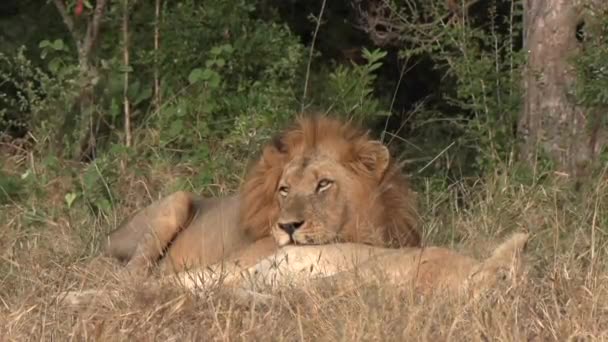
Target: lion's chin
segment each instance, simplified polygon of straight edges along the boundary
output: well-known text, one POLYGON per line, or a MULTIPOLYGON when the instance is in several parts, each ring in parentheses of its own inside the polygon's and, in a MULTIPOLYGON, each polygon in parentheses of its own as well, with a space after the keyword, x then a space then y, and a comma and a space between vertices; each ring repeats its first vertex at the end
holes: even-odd
POLYGON ((292 243, 298 245, 319 245, 330 244, 340 242, 336 234, 307 234, 304 232, 299 233, 297 232, 292 235, 292 243))
POLYGON ((292 240, 290 236, 285 232, 277 230, 274 230, 272 234, 275 241, 278 246, 281 247, 288 245, 292 243, 292 240))
POLYGON ((278 247, 282 247, 288 245, 319 245, 335 243, 339 242, 337 234, 330 233, 318 234, 320 233, 312 234, 302 231, 297 231, 290 236, 289 234, 282 230, 278 228, 273 228, 271 233, 273 238, 275 242, 278 247))

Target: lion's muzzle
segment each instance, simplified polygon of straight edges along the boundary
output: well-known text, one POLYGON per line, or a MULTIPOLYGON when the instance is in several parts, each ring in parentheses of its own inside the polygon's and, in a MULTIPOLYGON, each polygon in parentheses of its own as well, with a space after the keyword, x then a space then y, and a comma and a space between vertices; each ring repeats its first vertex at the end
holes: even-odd
POLYGON ((291 236, 296 230, 303 226, 305 221, 301 220, 302 221, 293 221, 285 223, 278 223, 279 228, 291 236))

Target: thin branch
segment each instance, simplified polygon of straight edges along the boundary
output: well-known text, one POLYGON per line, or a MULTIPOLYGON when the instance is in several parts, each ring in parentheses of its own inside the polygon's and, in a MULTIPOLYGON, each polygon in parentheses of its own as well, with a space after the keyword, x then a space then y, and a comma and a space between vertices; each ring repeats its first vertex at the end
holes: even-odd
POLYGON ((406 71, 407 67, 407 62, 409 61, 409 57, 406 57, 402 68, 400 74, 399 78, 394 91, 389 110, 389 114, 386 119, 384 129, 381 135, 380 139, 383 143, 384 141, 385 133, 387 133, 388 126, 389 122, 394 106, 400 86, 406 71))
POLYGON ((75 30, 75 26, 71 16, 67 13, 67 10, 63 2, 63 0, 54 0, 55 7, 56 7, 62 19, 68 30, 72 36, 77 45, 79 46, 80 44, 79 38, 75 30))
MULTIPOLYGON (((431 29, 449 20, 458 14, 450 10, 447 14, 439 16, 430 22, 422 23, 416 23, 406 17, 396 9, 394 8, 393 4, 386 0, 379 0, 366 3, 367 9, 364 9, 361 4, 362 0, 357 0, 352 4, 359 16, 357 28, 368 34, 370 38, 378 45, 382 46, 396 44, 403 40, 411 40, 412 33, 415 33, 416 38, 416 42, 431 43, 437 41, 446 31, 442 31, 438 36, 432 36, 436 33, 431 29), (380 32, 377 27, 382 28, 380 32)), ((472 6, 481 0, 463 0, 460 10, 463 16, 468 10, 472 6)), ((418 11, 414 2, 405 0, 405 4, 408 6, 410 15, 414 16, 418 11)))
POLYGON ((312 41, 310 49, 309 58, 305 77, 304 88, 302 98, 302 111, 304 111, 305 104, 305 100, 307 95, 309 78, 310 74, 310 69, 311 67, 315 44, 318 32, 320 28, 322 19, 326 4, 326 0, 323 0, 322 4, 317 20, 316 27, 314 32, 312 41))
POLYGON ((159 63, 158 58, 159 60, 160 36, 160 14, 161 0, 156 0, 155 5, 155 14, 154 37, 154 98, 157 111, 160 106, 161 101, 160 92, 159 63))
POLYGON ((454 141, 446 147, 436 156, 433 159, 420 169, 419 169, 417 173, 419 174, 421 173, 427 168, 431 165, 441 156, 451 148, 455 143, 455 141, 454 141))

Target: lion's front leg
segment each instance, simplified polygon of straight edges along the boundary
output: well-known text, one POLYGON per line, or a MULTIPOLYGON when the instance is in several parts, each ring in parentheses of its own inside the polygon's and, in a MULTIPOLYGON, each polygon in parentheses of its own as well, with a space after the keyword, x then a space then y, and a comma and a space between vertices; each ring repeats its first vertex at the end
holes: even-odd
POLYGON ((156 261, 179 231, 186 228, 196 211, 196 196, 188 192, 178 191, 160 200, 155 202, 138 212, 125 224, 109 235, 105 247, 105 253, 118 259, 127 261, 127 268, 132 271, 146 271, 151 263, 156 261))

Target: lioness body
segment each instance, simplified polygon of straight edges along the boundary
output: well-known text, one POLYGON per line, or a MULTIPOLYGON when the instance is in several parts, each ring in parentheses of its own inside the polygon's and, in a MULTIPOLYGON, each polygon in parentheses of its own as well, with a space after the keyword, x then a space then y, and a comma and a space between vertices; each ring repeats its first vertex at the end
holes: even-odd
MULTIPOLYGON (((307 283, 323 281, 332 281, 340 286, 355 287, 366 284, 389 284, 408 289, 419 295, 446 294, 453 297, 464 296, 475 298, 488 290, 512 286, 522 274, 522 256, 528 240, 528 234, 517 233, 499 245, 489 257, 483 260, 478 260, 451 249, 440 247, 392 249, 355 243, 342 243, 323 245, 285 246, 272 253, 272 249, 262 244, 260 250, 250 255, 244 255, 206 267, 169 276, 162 278, 161 283, 177 283, 194 292, 200 292, 221 282, 224 287, 235 289, 236 293, 257 296, 281 287, 301 287, 307 283), (262 258, 258 256, 269 253, 272 255, 262 258)), ((71 305, 84 305, 97 296, 111 294, 100 290, 68 292, 62 299, 71 305)))
POLYGON ((218 264, 208 269, 200 269, 194 272, 180 273, 178 279, 180 283, 190 289, 204 289, 221 278, 224 285, 247 290, 256 290, 260 288, 287 286, 300 286, 315 279, 333 279, 339 282, 355 285, 363 283, 389 283, 411 289, 420 294, 443 292, 453 295, 477 295, 501 282, 509 282, 520 273, 521 255, 525 248, 528 240, 528 234, 517 233, 498 246, 489 257, 481 261, 451 249, 440 247, 392 249, 353 243, 310 246, 287 246, 254 264, 245 266, 241 263, 218 264))

